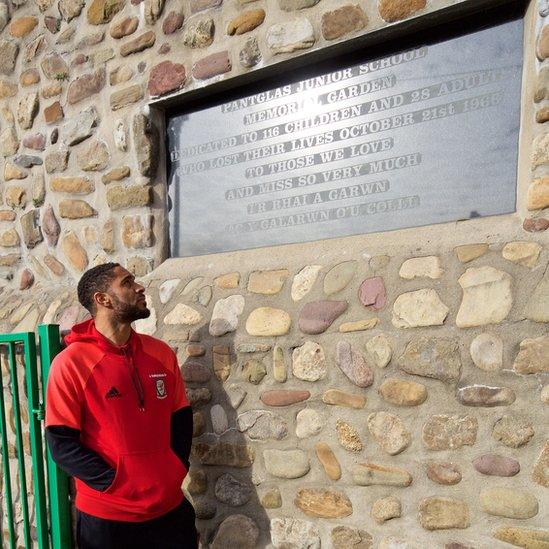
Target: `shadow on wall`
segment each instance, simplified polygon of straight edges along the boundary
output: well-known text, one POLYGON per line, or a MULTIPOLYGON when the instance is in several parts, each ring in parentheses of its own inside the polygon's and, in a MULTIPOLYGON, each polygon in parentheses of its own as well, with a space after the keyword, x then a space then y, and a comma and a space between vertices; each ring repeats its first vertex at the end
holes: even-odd
MULTIPOLYGON (((276 421, 272 413, 265 410, 251 410, 237 414, 238 408, 246 398, 245 384, 230 380, 245 380, 257 385, 266 374, 265 365, 256 353, 250 353, 250 359, 237 364, 233 338, 235 332, 213 339, 206 325, 191 333, 186 349, 177 349, 189 399, 193 408, 194 428, 189 481, 185 481, 184 488, 195 508, 202 547, 214 549, 267 547, 270 543, 270 531, 269 520, 255 487, 262 480, 253 464, 259 457, 246 439, 245 433, 253 441, 277 440, 287 435, 287 424, 282 420, 276 421)), ((276 485, 266 489, 261 485, 265 506, 280 507, 280 493, 276 485)))

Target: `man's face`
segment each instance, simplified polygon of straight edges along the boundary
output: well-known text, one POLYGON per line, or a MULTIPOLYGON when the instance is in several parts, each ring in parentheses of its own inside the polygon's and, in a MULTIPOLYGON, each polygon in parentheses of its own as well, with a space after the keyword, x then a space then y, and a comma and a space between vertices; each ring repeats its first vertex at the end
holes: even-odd
POLYGON ((134 276, 123 267, 117 266, 114 270, 115 276, 108 289, 105 293, 109 296, 112 307, 112 313, 115 319, 122 323, 130 323, 136 320, 146 318, 150 316, 150 310, 148 309, 144 293, 144 287, 136 282, 134 276))

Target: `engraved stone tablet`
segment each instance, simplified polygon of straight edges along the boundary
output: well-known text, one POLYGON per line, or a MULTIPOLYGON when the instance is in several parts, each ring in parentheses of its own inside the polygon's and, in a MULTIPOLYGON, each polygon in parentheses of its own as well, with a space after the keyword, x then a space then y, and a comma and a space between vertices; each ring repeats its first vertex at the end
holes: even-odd
POLYGON ((169 178, 171 255, 186 256, 392 230, 515 211, 522 58, 522 21, 512 21, 456 38, 377 59, 366 59, 363 63, 251 95, 169 119, 167 128, 171 167, 169 178))

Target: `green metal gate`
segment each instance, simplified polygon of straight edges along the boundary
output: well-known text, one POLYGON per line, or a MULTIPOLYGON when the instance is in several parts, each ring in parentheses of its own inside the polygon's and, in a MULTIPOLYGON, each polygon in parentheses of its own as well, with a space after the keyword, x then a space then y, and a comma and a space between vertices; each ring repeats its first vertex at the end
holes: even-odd
POLYGON ((39 330, 39 340, 40 362, 37 354, 36 335, 32 332, 0 335, 0 345, 6 367, 0 376, 0 429, 3 476, 3 492, 2 511, 6 518, 9 536, 8 547, 14 549, 24 541, 24 546, 29 549, 36 545, 40 549, 69 549, 72 545, 70 523, 70 506, 68 496, 68 478, 56 465, 47 451, 44 459, 43 424, 45 408, 45 389, 51 361, 60 349, 59 327, 55 325, 40 325, 39 330), (10 462, 10 449, 8 437, 5 396, 10 394, 15 435, 15 455, 17 459, 17 474, 12 473, 10 462), (29 427, 29 442, 32 465, 32 483, 28 483, 25 461, 25 450, 22 417, 23 412, 27 414, 29 427), (12 487, 19 482, 20 504, 23 526, 23 540, 17 539, 12 487), (28 492, 33 494, 35 518, 32 525, 29 510, 28 492), (36 542, 31 538, 31 526, 36 527, 36 542), (18 359, 24 361, 24 370, 17 366, 18 359), (20 385, 20 375, 24 375, 24 383, 20 385), (48 473, 46 482, 45 467, 48 473), (20 387, 25 394, 21 395, 20 387))

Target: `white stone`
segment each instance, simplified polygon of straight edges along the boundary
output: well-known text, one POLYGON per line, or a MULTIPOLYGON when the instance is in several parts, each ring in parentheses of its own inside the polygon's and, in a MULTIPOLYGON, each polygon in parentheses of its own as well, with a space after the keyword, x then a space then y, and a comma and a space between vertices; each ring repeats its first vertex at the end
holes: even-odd
POLYGON ((39 309, 34 309, 25 316, 15 327, 12 331, 12 333, 29 332, 34 332, 39 318, 39 309))
POLYGON ((532 268, 537 262, 542 247, 537 242, 519 241, 511 242, 505 245, 502 251, 502 255, 504 259, 532 268))
POLYGON ((392 322, 395 327, 405 328, 442 325, 449 311, 449 309, 440 299, 435 289, 422 289, 416 291, 404 293, 396 298, 393 308, 393 315, 392 322))
POLYGON ((214 404, 210 411, 212 426, 214 432, 219 435, 223 434, 228 428, 228 420, 227 415, 223 407, 218 404, 214 404))
POLYGON ((470 353, 474 364, 480 369, 488 371, 496 371, 502 368, 503 360, 503 344, 500 338, 494 334, 486 333, 482 333, 473 339, 470 346, 470 353))
POLYGON ((292 356, 292 364, 294 376, 301 380, 310 381, 317 381, 324 378, 327 373, 327 369, 324 351, 318 343, 311 341, 306 341, 303 345, 294 349, 292 356))
POLYGON ((227 394, 229 401, 229 403, 233 409, 237 409, 240 406, 247 394, 246 390, 239 385, 233 384, 227 388, 227 394))
POLYGON ((272 25, 268 30, 266 38, 267 44, 273 53, 289 53, 294 51, 311 47, 315 41, 314 30, 310 21, 306 17, 301 17, 284 23, 272 25))
POLYGON ((58 310, 62 303, 62 300, 54 300, 49 306, 42 320, 42 324, 52 324, 54 321, 58 310))
POLYGON ((309 265, 300 270, 294 277, 291 290, 291 296, 294 301, 299 301, 310 292, 317 279, 319 273, 322 268, 320 265, 309 265))
POLYGON ((283 518, 275 518, 271 519, 271 538, 274 549, 320 549, 321 545, 321 540, 319 532, 316 526, 311 522, 299 519, 288 517, 283 518))
POLYGON ((199 323, 202 319, 202 315, 197 311, 191 307, 185 304, 179 303, 164 319, 164 323, 172 325, 178 324, 187 325, 194 325, 199 323))
POLYGON ((470 268, 457 280, 463 289, 463 296, 456 320, 456 325, 461 328, 465 328, 498 323, 505 319, 511 310, 513 301, 511 290, 511 276, 507 273, 489 266, 484 266, 479 268, 470 268))
POLYGON ((154 307, 149 307, 150 312, 150 316, 145 319, 140 319, 135 322, 135 330, 139 333, 149 335, 154 335, 157 329, 157 319, 156 312, 154 307))
POLYGON ((173 294, 174 291, 180 283, 180 279, 172 279, 164 282, 160 285, 159 290, 159 298, 161 303, 163 304, 167 303, 173 294))
POLYGON ((238 319, 244 310, 245 300, 242 295, 233 295, 224 299, 220 299, 215 303, 209 327, 209 333, 214 336, 220 336, 235 331, 238 325, 238 319))
POLYGON ((307 408, 298 412, 296 419, 296 436, 302 439, 314 436, 321 431, 324 423, 319 413, 312 409, 307 408))
POLYGON ((400 268, 399 275, 401 278, 409 280, 422 277, 426 278, 437 279, 441 277, 444 271, 441 267, 440 260, 437 256, 428 256, 422 257, 412 258, 405 261, 400 268))
POLYGON ((544 385, 541 391, 541 396, 540 394, 541 401, 545 404, 549 404, 549 384, 545 385, 544 385))
POLYGON ((373 359, 375 365, 380 368, 383 368, 387 366, 391 360, 393 351, 388 337, 384 334, 379 334, 368 341, 365 346, 367 351, 373 359))
POLYGON ((270 474, 278 478, 291 479, 299 478, 307 474, 310 468, 310 463, 307 454, 302 450, 297 449, 293 450, 280 450, 272 449, 270 450, 265 450, 263 454, 264 455, 265 467, 270 474))
POLYGON ((391 455, 395 455, 400 453, 408 447, 411 441, 411 435, 404 425, 401 419, 397 416, 388 412, 380 411, 369 415, 367 421, 368 429, 382 450, 391 455))
POLYGON ((127 145, 126 130, 124 122, 121 119, 116 122, 115 128, 113 133, 114 141, 116 148, 124 153, 127 149, 127 145))

